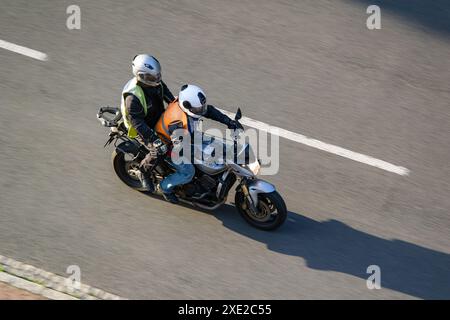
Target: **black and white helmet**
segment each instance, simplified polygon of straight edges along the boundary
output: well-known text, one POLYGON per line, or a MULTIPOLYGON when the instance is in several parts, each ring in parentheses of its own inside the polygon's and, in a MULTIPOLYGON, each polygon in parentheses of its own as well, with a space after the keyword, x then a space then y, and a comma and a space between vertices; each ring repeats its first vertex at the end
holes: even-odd
POLYGON ((158 60, 152 56, 145 54, 136 55, 133 59, 132 64, 132 71, 134 75, 138 81, 150 86, 158 86, 161 82, 161 68, 160 64, 158 60))
POLYGON ((197 86, 190 84, 186 84, 181 87, 178 98, 178 102, 181 109, 189 115, 195 118, 199 118, 204 115, 207 111, 207 107, 206 96, 203 90, 197 86))

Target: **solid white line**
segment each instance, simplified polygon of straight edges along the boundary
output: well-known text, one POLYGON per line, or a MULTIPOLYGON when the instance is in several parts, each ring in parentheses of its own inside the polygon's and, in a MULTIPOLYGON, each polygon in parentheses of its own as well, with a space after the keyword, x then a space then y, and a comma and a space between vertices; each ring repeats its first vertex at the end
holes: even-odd
MULTIPOLYGON (((395 165, 385 161, 366 155, 359 153, 334 145, 323 142, 297 133, 280 128, 246 117, 242 117, 240 121, 243 124, 269 133, 274 134, 292 141, 299 143, 324 151, 350 159, 362 163, 404 176, 409 174, 410 170, 404 167, 395 165)), ((225 110, 219 109, 233 119, 235 114, 225 110)))
POLYGON ((49 57, 45 53, 38 51, 25 47, 8 42, 0 39, 0 48, 1 48, 17 53, 42 61, 47 61, 49 57))
MULTIPOLYGON (((410 170, 404 167, 395 165, 385 161, 359 153, 334 145, 323 142, 319 140, 313 139, 303 135, 267 124, 244 116, 240 121, 243 124, 257 129, 263 131, 280 136, 295 142, 304 144, 314 148, 334 154, 375 167, 404 176, 409 174, 410 170)), ((0 39, 0 47, 11 51, 43 61, 48 60, 48 56, 44 53, 31 49, 8 42, 4 41, 0 39)), ((220 110, 229 116, 234 117, 234 113, 229 112, 225 110, 220 110)))

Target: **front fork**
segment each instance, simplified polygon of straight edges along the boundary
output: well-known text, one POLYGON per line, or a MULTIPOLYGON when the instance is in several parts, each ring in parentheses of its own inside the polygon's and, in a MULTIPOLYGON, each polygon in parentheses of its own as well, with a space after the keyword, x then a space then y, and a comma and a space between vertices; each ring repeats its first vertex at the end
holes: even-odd
POLYGON ((258 213, 257 212, 256 206, 251 196, 250 195, 249 190, 247 184, 248 183, 247 179, 243 179, 241 182, 239 190, 242 191, 246 200, 246 201, 243 205, 243 209, 247 209, 247 205, 248 205, 248 209, 254 214, 258 213))
POLYGON ((253 213, 257 213, 258 201, 258 194, 263 193, 270 193, 276 191, 275 186, 263 180, 259 179, 250 179, 244 178, 241 182, 239 186, 246 199, 248 204, 249 204, 249 208, 253 213))

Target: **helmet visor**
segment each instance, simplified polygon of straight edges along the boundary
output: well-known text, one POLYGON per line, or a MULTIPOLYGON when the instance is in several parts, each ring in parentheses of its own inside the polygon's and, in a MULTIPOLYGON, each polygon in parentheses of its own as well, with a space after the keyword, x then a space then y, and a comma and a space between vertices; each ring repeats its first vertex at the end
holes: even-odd
POLYGON ((202 115, 206 114, 207 110, 207 105, 206 103, 198 107, 192 107, 188 110, 191 112, 196 115, 202 115))
POLYGON ((137 76, 139 81, 145 84, 150 85, 159 85, 161 81, 161 74, 159 73, 155 75, 153 75, 149 73, 138 73, 137 76))

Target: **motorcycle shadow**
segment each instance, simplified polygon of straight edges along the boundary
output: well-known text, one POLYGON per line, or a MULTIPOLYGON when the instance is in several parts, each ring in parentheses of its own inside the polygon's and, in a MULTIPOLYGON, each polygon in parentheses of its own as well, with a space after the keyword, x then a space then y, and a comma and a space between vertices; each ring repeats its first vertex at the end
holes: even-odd
POLYGON ((216 210, 213 215, 221 221, 226 228, 257 241, 265 244, 269 250, 284 254, 303 258, 309 268, 325 271, 335 271, 361 278, 365 282, 371 274, 366 273, 369 265, 378 265, 381 270, 381 287, 390 289, 423 299, 450 299, 450 255, 446 253, 419 246, 413 243, 395 239, 389 240, 353 228, 337 220, 317 221, 290 211, 285 224, 275 231, 269 232, 256 229, 246 224, 236 211, 234 206, 227 204, 216 210))

